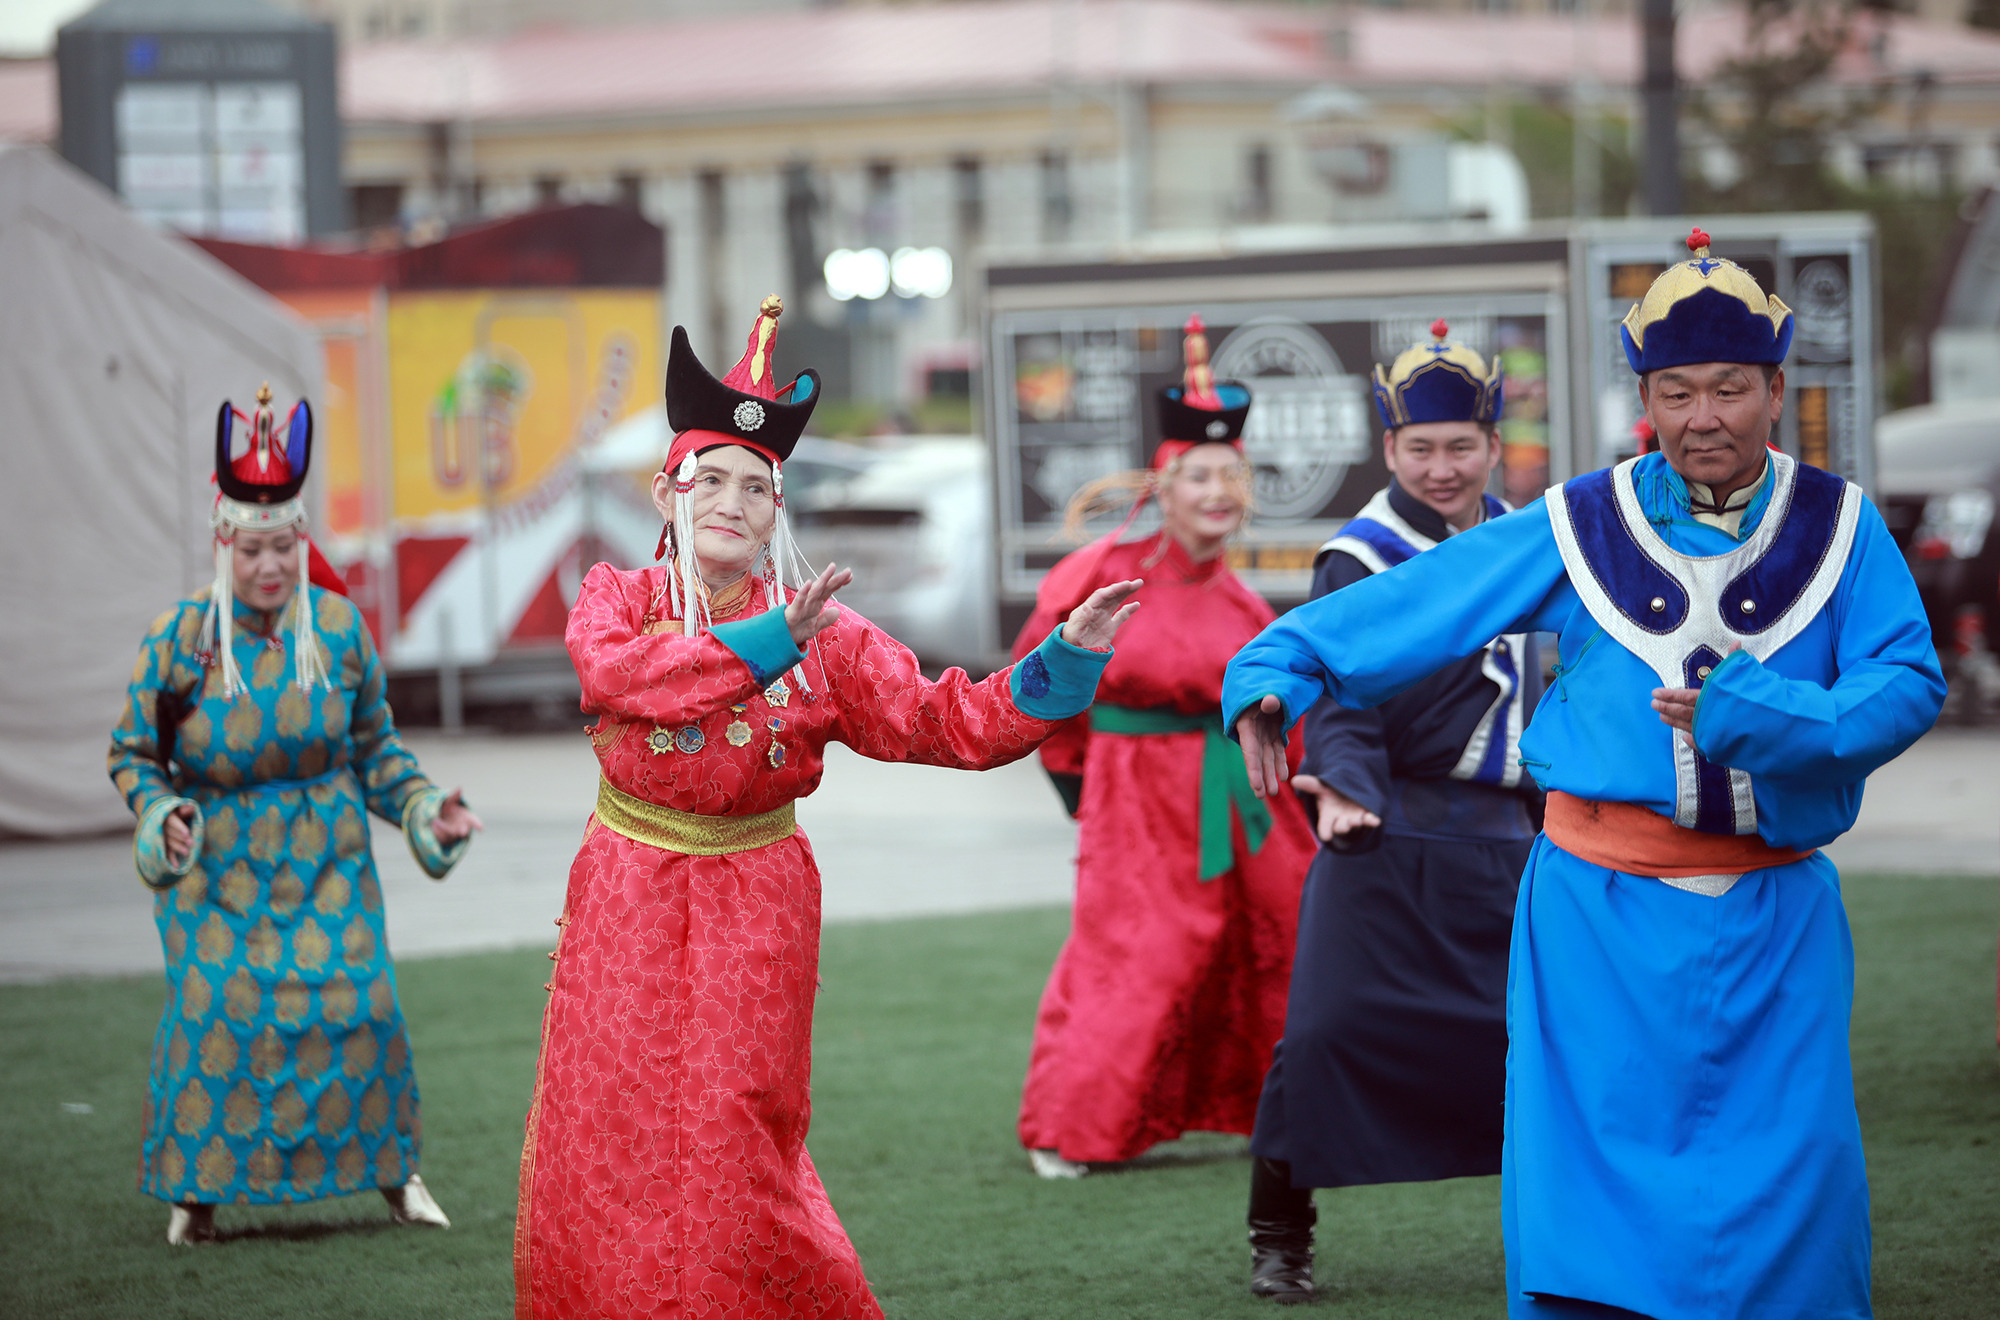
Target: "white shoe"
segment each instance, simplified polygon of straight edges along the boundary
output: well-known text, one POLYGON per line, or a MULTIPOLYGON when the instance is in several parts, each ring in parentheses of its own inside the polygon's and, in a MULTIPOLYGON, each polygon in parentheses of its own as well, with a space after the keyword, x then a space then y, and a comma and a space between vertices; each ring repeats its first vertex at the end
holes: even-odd
POLYGON ((403 1187, 381 1189, 390 1206, 395 1222, 406 1225, 421 1225, 449 1229, 450 1221, 434 1200, 420 1177, 413 1173, 403 1187))
POLYGON ((1028 1153, 1033 1171, 1042 1179, 1078 1179, 1089 1173, 1088 1164, 1066 1160, 1055 1149, 1030 1149, 1028 1153))
POLYGON ((200 1205, 188 1207, 173 1203, 170 1207, 170 1216, 166 1239, 169 1245, 188 1246, 213 1242, 216 1238, 212 1206, 200 1205))

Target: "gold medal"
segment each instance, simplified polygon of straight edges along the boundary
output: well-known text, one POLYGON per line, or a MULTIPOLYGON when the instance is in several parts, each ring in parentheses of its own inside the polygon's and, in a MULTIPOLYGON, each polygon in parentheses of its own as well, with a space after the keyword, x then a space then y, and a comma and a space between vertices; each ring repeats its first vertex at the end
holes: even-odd
POLYGON ((662 726, 655 726, 646 737, 646 745, 656 756, 674 750, 674 732, 662 726))
POLYGON ((741 748, 751 740, 752 731, 749 725, 740 719, 728 725, 725 731, 725 736, 730 745, 741 748))

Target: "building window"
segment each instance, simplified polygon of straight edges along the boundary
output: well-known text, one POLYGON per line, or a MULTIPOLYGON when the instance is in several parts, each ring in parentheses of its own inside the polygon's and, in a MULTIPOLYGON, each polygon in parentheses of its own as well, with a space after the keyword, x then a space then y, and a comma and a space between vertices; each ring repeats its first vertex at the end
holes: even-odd
POLYGON ((1069 161, 1066 154, 1056 151, 1045 151, 1040 158, 1042 227, 1044 241, 1063 241, 1068 237, 1074 216, 1074 203, 1071 189, 1069 161))
POLYGON ((801 292, 814 287, 822 278, 823 255, 818 246, 816 227, 820 203, 810 164, 795 160, 784 167, 784 216, 786 247, 791 287, 801 292))
POLYGON ((954 197, 958 232, 963 245, 977 244, 983 236, 985 221, 983 177, 980 161, 975 157, 959 157, 952 162, 954 197))
POLYGON ((637 212, 643 210, 643 177, 637 172, 622 172, 615 176, 615 204, 625 209, 637 212))
POLYGON ((539 175, 534 179, 535 203, 538 208, 560 206, 562 199, 562 178, 556 175, 539 175))
POLYGON ((1250 147, 1245 158, 1245 189, 1242 205, 1242 219, 1251 222, 1265 222, 1271 219, 1275 209, 1274 200, 1272 153, 1269 145, 1260 143, 1250 147))
POLYGON ((971 372, 968 365, 932 365, 925 368, 924 373, 926 398, 969 398, 971 393, 971 372))
POLYGON ((404 193, 404 185, 397 183, 357 185, 349 188, 349 203, 354 228, 363 230, 396 224, 400 219, 404 193))
POLYGON ((866 196, 862 228, 870 243, 887 248, 892 245, 897 236, 896 212, 895 167, 892 162, 878 160, 867 163, 866 172, 866 196))
POLYGON ((720 356, 731 337, 730 327, 735 319, 729 305, 725 274, 727 270, 727 243, 725 179, 721 170, 701 170, 697 177, 700 237, 700 248, 697 258, 706 272, 704 319, 709 352, 720 356))

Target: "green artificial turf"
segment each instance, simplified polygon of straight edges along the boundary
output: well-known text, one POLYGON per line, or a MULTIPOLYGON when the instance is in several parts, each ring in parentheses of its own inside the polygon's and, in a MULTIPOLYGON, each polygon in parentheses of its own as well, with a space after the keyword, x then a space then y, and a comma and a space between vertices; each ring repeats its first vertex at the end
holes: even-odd
MULTIPOLYGON (((373 1194, 304 1207, 222 1210, 223 1245, 178 1253, 163 1245, 164 1208, 133 1190, 140 1096, 161 990, 156 978, 0 988, 0 1317, 409 1319, 508 1316, 515 1171, 548 963, 536 952, 409 960, 398 968, 424 1095, 426 1179, 455 1223, 448 1233, 394 1228, 373 1194)), ((1139 1168, 1062 1184, 1033 1179, 1011 1135, 1036 998, 1066 924, 1059 911, 837 926, 826 933, 817 1045, 813 1156, 893 1320, 1271 1315, 1244 1294, 1243 1206, 1248 1171, 1240 1139, 1197 1137, 1157 1152, 1139 1168)), ((1874 1193, 1877 1312, 1886 1319, 1984 1320, 2000 1310, 2000 1073, 1994 1046, 1996 885, 1990 880, 1866 876, 1849 882, 1859 977, 1853 1048, 1874 1193)), ((1503 1313, 1496 1179, 1321 1193, 1322 1315, 1495 1319, 1503 1313)))

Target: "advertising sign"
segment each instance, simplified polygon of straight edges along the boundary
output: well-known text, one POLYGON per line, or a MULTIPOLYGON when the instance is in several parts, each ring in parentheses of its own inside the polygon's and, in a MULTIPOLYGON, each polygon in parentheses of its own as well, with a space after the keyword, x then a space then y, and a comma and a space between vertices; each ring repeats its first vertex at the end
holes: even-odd
MULTIPOLYGON (((1069 498, 1095 478, 1145 465, 1159 438, 1153 395, 1182 376, 1181 328, 1191 311, 1207 323, 1215 377, 1244 381, 1254 396, 1243 445, 1254 472, 1255 511, 1231 551, 1233 565, 1251 586, 1277 602, 1303 600, 1317 550, 1388 480, 1381 452, 1382 427, 1372 398, 1371 371, 1429 335, 1428 325, 1442 315, 1454 335, 1489 357, 1498 354, 1507 372, 1498 491, 1518 503, 1534 498, 1549 484, 1551 411, 1560 411, 1565 389, 1550 384, 1550 341, 1561 339, 1563 307, 1559 292, 1542 292, 1176 304, 1107 309, 1003 312, 993 317, 994 381, 1012 381, 1012 399, 995 398, 1003 634, 1023 616, 1043 573, 1075 545, 1060 534, 1069 498)), ((1090 526, 1092 536, 1111 530, 1114 518, 1090 526)))
POLYGON ((659 347, 659 294, 649 290, 289 291, 279 296, 314 324, 324 346, 327 380, 319 409, 317 478, 321 504, 314 528, 396 669, 483 661, 510 644, 557 642, 582 565, 572 562, 584 531, 575 456, 611 426, 651 404, 663 369, 659 347))
MULTIPOLYGON (((1411 233, 1399 246, 1333 245, 1316 249, 987 268, 987 428, 995 462, 999 634, 1011 638, 1027 616, 1043 574, 1075 544, 1062 536, 1064 505, 1089 480, 1145 464, 1158 438, 1151 395, 1180 375, 1180 328, 1192 311, 1207 322, 1216 376, 1244 379, 1256 397, 1244 433, 1258 505, 1229 552, 1243 579, 1281 609, 1305 598, 1315 553, 1387 478, 1369 381, 1372 369, 1426 338, 1433 318, 1505 370, 1501 464, 1491 491, 1520 507, 1555 483, 1634 454, 1639 388, 1621 350, 1617 324, 1668 263, 1687 258, 1688 220, 1662 217, 1542 225, 1506 239, 1453 228, 1411 233)), ((1714 254, 1737 262, 1795 311, 1779 445, 1792 456, 1872 487, 1878 353, 1873 221, 1861 213, 1707 217, 1714 254)), ((1100 519, 1093 536, 1117 525, 1100 519)))

